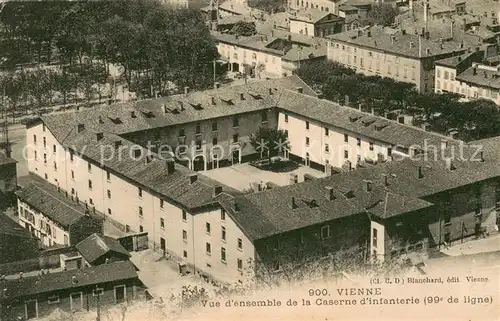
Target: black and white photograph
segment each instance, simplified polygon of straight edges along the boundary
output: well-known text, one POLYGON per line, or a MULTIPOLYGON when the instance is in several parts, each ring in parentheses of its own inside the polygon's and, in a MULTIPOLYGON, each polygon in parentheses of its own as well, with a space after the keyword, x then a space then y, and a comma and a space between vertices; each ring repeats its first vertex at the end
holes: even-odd
POLYGON ((0 321, 38 320, 43 321, 298 320, 439 320, 500 321, 500 0, 0 0, 0 321))

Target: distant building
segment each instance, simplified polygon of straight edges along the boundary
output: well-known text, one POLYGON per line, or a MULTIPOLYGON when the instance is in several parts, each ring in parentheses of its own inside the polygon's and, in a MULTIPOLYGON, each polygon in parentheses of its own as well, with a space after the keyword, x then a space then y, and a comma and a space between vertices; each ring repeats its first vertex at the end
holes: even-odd
POLYGON ((14 193, 17 188, 17 168, 16 170, 17 161, 9 157, 7 157, 0 151, 0 208, 4 208, 9 206, 15 203, 15 197, 14 193))
POLYGON ((25 277, 0 281, 0 285, 3 290, 0 296, 0 315, 2 320, 35 319, 47 316, 56 309, 71 313, 78 311, 86 311, 100 307, 106 307, 139 299, 143 296, 145 287, 139 279, 134 265, 128 261, 124 261, 83 268, 83 269, 51 273, 30 277, 25 277))
POLYGON ((292 14, 289 18, 289 28, 291 33, 301 34, 319 37, 324 37, 331 34, 340 33, 344 28, 344 19, 331 13, 314 9, 310 9, 308 10, 301 10, 292 14))
POLYGON ((338 10, 337 6, 340 1, 338 0, 289 0, 289 5, 288 3, 289 8, 297 10, 303 9, 307 9, 311 8, 326 12, 337 14, 338 10))
POLYGON ((10 218, 2 214, 0 217, 0 264, 29 259, 38 257, 38 244, 37 239, 33 237, 31 233, 30 233, 10 218))
POLYGON ((434 61, 463 54, 468 49, 465 43, 446 39, 436 40, 427 39, 425 35, 408 34, 404 31, 392 31, 378 27, 373 27, 365 30, 358 30, 341 33, 330 36, 330 42, 328 48, 328 59, 338 62, 353 69, 357 72, 369 76, 379 75, 378 76, 391 78, 397 81, 411 83, 421 92, 434 91, 434 76, 435 72, 434 61))
POLYGON ((48 247, 57 244, 68 246, 72 246, 94 233, 102 233, 103 218, 97 216, 93 209, 93 205, 79 199, 77 195, 68 193, 35 176, 32 176, 32 183, 21 190, 17 192, 18 202, 19 224, 27 229, 36 237, 40 239, 42 245, 48 247))
POLYGON ((83 266, 93 266, 108 263, 128 260, 131 254, 121 245, 119 241, 110 237, 95 233, 74 246, 84 260, 83 266))

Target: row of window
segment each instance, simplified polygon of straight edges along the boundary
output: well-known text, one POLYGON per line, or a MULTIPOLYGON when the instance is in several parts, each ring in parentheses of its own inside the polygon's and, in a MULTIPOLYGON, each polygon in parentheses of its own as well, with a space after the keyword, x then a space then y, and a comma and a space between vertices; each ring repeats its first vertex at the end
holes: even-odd
MULTIPOLYGON (((455 81, 455 74, 452 72, 451 72, 444 70, 443 73, 443 79, 447 80, 449 79, 453 81, 454 79, 455 81)), ((441 78, 441 72, 440 68, 436 68, 436 76, 437 78, 441 78)))
MULTIPOLYGON (((309 137, 305 137, 305 142, 306 146, 310 146, 310 139, 309 137)), ((369 143, 369 150, 372 151, 374 150, 374 143, 370 142, 369 143)), ((325 152, 329 153, 329 144, 325 143, 325 152)), ((357 140, 357 146, 361 146, 361 141, 358 137, 357 140)), ((348 140, 348 137, 349 136, 345 135, 346 138, 344 140, 347 144, 348 140)))
MULTIPOLYGON (((329 12, 329 8, 327 7, 326 7, 321 6, 320 8, 318 4, 314 5, 315 4, 311 2, 311 3, 310 7, 313 8, 319 9, 322 11, 329 12)), ((304 0, 296 0, 296 5, 299 6, 307 8, 309 8, 309 2, 306 1, 304 4, 304 0)))

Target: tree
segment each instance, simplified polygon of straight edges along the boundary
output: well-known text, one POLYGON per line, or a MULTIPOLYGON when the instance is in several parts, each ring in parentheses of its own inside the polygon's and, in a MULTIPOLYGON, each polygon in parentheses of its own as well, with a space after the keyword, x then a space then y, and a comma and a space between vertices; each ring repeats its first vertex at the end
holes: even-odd
POLYGON ((351 69, 347 68, 336 62, 333 62, 329 60, 318 60, 310 63, 301 65, 301 66, 293 72, 311 86, 315 90, 319 91, 324 92, 325 88, 325 82, 329 82, 328 81, 330 77, 336 77, 344 75, 353 75, 356 73, 351 69))
POLYGON ((286 8, 286 5, 285 0, 277 0, 279 1, 271 0, 249 0, 248 2, 248 6, 256 9, 261 10, 270 14, 273 13, 285 12, 286 8))
POLYGON ((398 9, 392 5, 385 3, 379 4, 374 4, 369 12, 368 11, 367 19, 370 24, 373 25, 391 26, 395 21, 395 19, 399 13, 398 9))
POLYGON ((288 134, 283 130, 273 128, 263 127, 259 127, 259 129, 254 133, 250 135, 250 144, 254 147, 256 151, 260 152, 261 160, 266 153, 269 161, 271 157, 278 154, 286 149, 290 148, 288 140, 288 134))
POLYGON ((231 34, 241 36, 251 36, 257 33, 255 26, 255 23, 251 22, 243 21, 238 21, 233 27, 230 31, 231 34))

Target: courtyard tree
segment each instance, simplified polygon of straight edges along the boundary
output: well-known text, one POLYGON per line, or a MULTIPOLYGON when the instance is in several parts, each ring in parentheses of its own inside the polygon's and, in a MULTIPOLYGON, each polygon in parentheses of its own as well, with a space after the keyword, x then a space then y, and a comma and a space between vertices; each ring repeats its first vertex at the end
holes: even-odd
POLYGON ((274 128, 264 127, 260 126, 256 132, 250 135, 250 144, 256 151, 260 153, 261 160, 265 156, 270 160, 272 156, 278 155, 285 150, 290 148, 288 137, 288 133, 283 130, 274 128))
POLYGON ((375 25, 390 26, 394 23, 397 16, 398 16, 399 12, 397 8, 391 4, 385 3, 381 3, 379 4, 373 4, 371 10, 368 12, 367 19, 370 24, 375 25))

